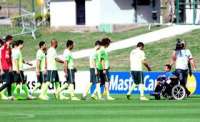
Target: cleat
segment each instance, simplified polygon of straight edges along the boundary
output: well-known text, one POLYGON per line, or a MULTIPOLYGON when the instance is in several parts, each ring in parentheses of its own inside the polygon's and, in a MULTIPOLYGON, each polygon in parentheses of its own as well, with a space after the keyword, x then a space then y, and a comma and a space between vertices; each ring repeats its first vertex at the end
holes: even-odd
POLYGON ((143 96, 144 97, 140 97, 140 100, 143 101, 148 101, 149 99, 143 96))
POLYGON ((97 96, 94 95, 90 97, 94 100, 97 100, 97 96))
POLYGON ((29 100, 33 100, 37 98, 35 97, 30 95, 26 98, 29 100))
POLYGON ((107 100, 114 100, 116 99, 110 96, 109 97, 108 95, 107 100))
POLYGON ((67 97, 61 94, 59 100, 69 100, 69 97, 67 97))
POLYGON ((74 101, 79 101, 80 99, 76 97, 71 97, 71 100, 74 101))
POLYGON ((131 95, 126 95, 127 99, 130 100, 131 100, 131 95))
POLYGON ((37 97, 41 100, 45 100, 45 101, 49 100, 48 97, 44 96, 39 95, 41 96, 37 97))

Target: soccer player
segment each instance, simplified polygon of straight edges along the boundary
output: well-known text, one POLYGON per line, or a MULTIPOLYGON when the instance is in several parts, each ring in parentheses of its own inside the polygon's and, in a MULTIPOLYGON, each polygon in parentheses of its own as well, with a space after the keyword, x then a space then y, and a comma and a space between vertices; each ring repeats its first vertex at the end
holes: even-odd
POLYGON ((186 49, 186 46, 185 41, 178 39, 177 40, 176 48, 173 52, 171 58, 171 65, 174 65, 175 63, 175 75, 179 78, 180 82, 181 85, 185 88, 187 96, 191 95, 190 94, 189 90, 186 87, 188 72, 189 69, 188 64, 190 63, 193 69, 196 70, 196 67, 194 62, 193 57, 189 49, 186 49))
POLYGON ((0 63, 1 68, 0 66, 1 69, 0 69, 3 79, 3 81, 6 83, 4 84, 0 87, 0 96, 1 94, 1 93, 6 87, 8 92, 8 97, 9 99, 13 99, 12 92, 11 93, 12 77, 12 61, 11 57, 12 53, 11 55, 12 51, 11 53, 11 46, 10 48, 12 41, 13 43, 13 37, 11 35, 7 35, 9 36, 6 36, 5 42, 3 46, 2 45, 1 54, 1 63, 0 61, 1 65, 0 63))
POLYGON ((58 43, 56 39, 52 39, 51 42, 51 46, 47 51, 47 81, 52 83, 54 86, 55 93, 57 100, 58 98, 61 99, 67 99, 67 97, 65 97, 61 94, 56 94, 58 89, 60 88, 60 84, 59 77, 58 73, 57 68, 56 62, 60 63, 64 63, 64 61, 62 61, 62 60, 58 58, 57 54, 56 49, 58 45, 58 43))
POLYGON ((68 83, 66 83, 59 89, 57 94, 58 94, 64 90, 64 89, 68 88, 68 90, 70 95, 70 99, 73 100, 80 100, 79 98, 75 97, 74 93, 75 91, 74 87, 75 81, 75 74, 76 70, 74 66, 74 60, 73 56, 71 52, 74 47, 74 42, 72 40, 68 40, 66 44, 66 49, 65 49, 63 54, 64 60, 64 71, 67 82, 68 83))
POLYGON ((39 96, 39 99, 44 100, 48 100, 49 98, 46 93, 47 93, 48 85, 50 84, 46 83, 47 79, 47 67, 46 56, 45 52, 46 54, 46 49, 47 47, 45 42, 44 41, 40 41, 42 42, 39 42, 39 48, 36 55, 36 69, 37 79, 38 81, 34 89, 33 90, 33 94, 34 92, 34 91, 38 89, 40 86, 41 88, 41 92, 39 96))
POLYGON ((90 82, 83 93, 82 99, 85 100, 89 91, 89 90, 93 84, 97 84, 96 85, 95 89, 91 96, 93 99, 97 99, 95 95, 97 93, 99 99, 101 99, 101 95, 100 91, 99 87, 100 89, 100 83, 97 77, 98 74, 96 66, 97 56, 97 52, 100 48, 100 42, 99 40, 95 42, 95 48, 94 48, 92 53, 91 54, 89 58, 90 68, 90 82))
POLYGON ((142 69, 142 65, 143 65, 149 70, 147 71, 151 71, 151 69, 147 61, 146 60, 145 54, 143 50, 144 50, 144 44, 141 42, 140 41, 137 45, 137 48, 131 51, 130 56, 130 62, 131 74, 134 81, 134 82, 130 88, 127 94, 127 99, 130 100, 131 94, 135 87, 138 86, 139 86, 140 94, 140 100, 148 100, 144 95, 144 87, 145 89, 144 82, 144 75, 142 69))
POLYGON ((107 50, 106 50, 109 46, 111 42, 112 41, 108 38, 103 38, 101 41, 101 47, 97 53, 97 67, 99 78, 99 79, 104 86, 104 94, 107 100, 113 100, 115 99, 111 97, 109 91, 109 85, 110 81, 109 74, 110 67, 109 56, 107 50))
POLYGON ((32 97, 29 93, 29 91, 26 81, 24 74, 23 68, 23 64, 26 64, 32 66, 30 63, 24 61, 22 53, 22 50, 24 46, 24 41, 22 40, 18 40, 17 39, 16 44, 13 50, 12 51, 12 58, 13 70, 14 82, 18 83, 17 84, 16 91, 17 91, 17 95, 20 95, 20 88, 22 88, 22 90, 23 90, 25 94, 27 99, 34 99, 34 97, 32 97))
MULTIPOLYGON (((6 89, 5 89, 1 92, 0 93, 1 99, 4 100, 8 100, 8 98, 5 94, 6 89)), ((4 42, 1 38, 0 41, 0 67, 3 67, 1 65, 1 51, 4 44, 4 42)), ((2 84, 4 82, 2 78, 2 74, 0 69, 0 81, 2 84)), ((0 68, 1 69, 3 68, 0 68)))

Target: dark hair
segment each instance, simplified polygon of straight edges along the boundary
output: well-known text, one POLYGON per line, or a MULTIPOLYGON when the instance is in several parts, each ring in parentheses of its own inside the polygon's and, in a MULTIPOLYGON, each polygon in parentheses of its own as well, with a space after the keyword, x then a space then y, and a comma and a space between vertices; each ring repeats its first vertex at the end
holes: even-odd
POLYGON ((44 41, 40 41, 39 44, 39 48, 40 48, 46 43, 44 41))
POLYGON ((101 41, 101 45, 104 46, 109 45, 111 42, 112 41, 108 38, 103 38, 101 41))
POLYGON ((12 46, 13 49, 14 47, 19 45, 18 41, 13 41, 12 46))
POLYGON ((69 47, 73 45, 75 43, 71 40, 68 40, 66 43, 66 47, 69 47))
POLYGON ((7 35, 5 39, 5 43, 6 42, 10 40, 13 39, 13 36, 9 35, 7 35))
POLYGON ((101 43, 98 39, 95 43, 95 46, 100 45, 101 45, 101 43))
POLYGON ((170 64, 165 64, 166 68, 167 67, 170 71, 172 67, 170 64))
POLYGON ((137 47, 142 47, 143 48, 144 47, 144 43, 143 42, 139 42, 138 44, 137 42, 137 47))
POLYGON ((0 37, 0 48, 4 43, 4 42, 0 37))
POLYGON ((175 50, 177 51, 178 50, 182 50, 183 49, 185 45, 182 40, 178 38, 176 41, 178 42, 176 42, 176 46, 175 50))
POLYGON ((18 45, 21 45, 25 42, 23 40, 18 40, 18 45))

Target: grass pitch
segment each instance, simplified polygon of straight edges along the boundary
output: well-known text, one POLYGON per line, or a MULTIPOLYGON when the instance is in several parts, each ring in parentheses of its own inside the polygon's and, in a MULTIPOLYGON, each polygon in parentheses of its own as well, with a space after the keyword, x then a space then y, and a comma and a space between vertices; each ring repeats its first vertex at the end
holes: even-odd
POLYGON ((200 115, 199 117, 200 110, 200 96, 195 96, 186 99, 182 101, 165 100, 155 101, 157 100, 143 101, 139 101, 137 96, 133 97, 133 100, 128 101, 124 95, 118 95, 114 98, 118 98, 114 101, 95 101, 91 100, 83 101, 58 101, 54 100, 48 101, 35 100, 31 101, 0 101, 0 122, 112 122, 157 122, 189 122, 187 121, 194 122, 200 122, 200 115))

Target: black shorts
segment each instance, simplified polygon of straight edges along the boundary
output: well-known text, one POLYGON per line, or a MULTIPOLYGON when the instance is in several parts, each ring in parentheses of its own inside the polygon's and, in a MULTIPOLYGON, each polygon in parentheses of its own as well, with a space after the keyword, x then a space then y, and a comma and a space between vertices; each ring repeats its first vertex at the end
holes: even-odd
POLYGON ((42 84, 43 82, 44 84, 47 80, 47 75, 42 72, 41 71, 39 75, 37 75, 37 81, 42 84))
POLYGON ((2 81, 7 83, 10 84, 13 82, 13 72, 12 72, 5 70, 4 69, 4 74, 2 76, 2 81))
POLYGON ((97 77, 95 73, 95 68, 90 68, 90 82, 93 83, 97 83, 98 81, 97 77))
POLYGON ((24 73, 23 71, 20 71, 20 73, 18 73, 15 71, 13 71, 13 81, 19 84, 20 83, 25 83, 26 82, 25 78, 24 73))
POLYGON ((103 70, 97 70, 98 72, 98 78, 102 86, 103 84, 104 86, 105 82, 110 82, 109 70, 106 70, 106 74, 103 73, 103 70))
POLYGON ((59 78, 58 71, 54 70, 48 70, 47 73, 47 81, 54 82, 59 82, 59 78))
POLYGON ((137 85, 141 83, 144 84, 144 75, 142 71, 131 71, 131 75, 133 79, 135 84, 137 84, 137 85))
POLYGON ((75 82, 75 70, 73 69, 68 69, 67 72, 66 82, 69 83, 74 84, 75 82))

